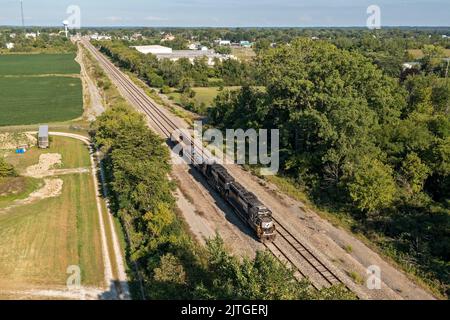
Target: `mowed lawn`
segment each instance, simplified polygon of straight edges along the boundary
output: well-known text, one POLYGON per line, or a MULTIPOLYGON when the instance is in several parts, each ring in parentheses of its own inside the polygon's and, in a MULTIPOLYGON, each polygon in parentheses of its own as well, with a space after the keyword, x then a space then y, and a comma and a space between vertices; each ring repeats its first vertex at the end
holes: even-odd
MULTIPOLYGON (((58 197, 43 199, 33 203, 16 207, 10 211, 0 211, 0 291, 16 291, 34 289, 53 289, 65 285, 68 277, 67 268, 74 265, 81 268, 81 284, 87 286, 103 286, 104 275, 98 215, 93 181, 90 173, 65 175, 55 178, 63 179, 62 194, 58 197)), ((66 138, 55 137, 51 148, 43 152, 58 153, 63 147, 68 150, 62 154, 64 167, 87 166, 88 150, 85 146, 84 151, 77 140, 66 138)), ((37 159, 42 152, 34 148, 26 154, 27 158, 16 155, 7 157, 8 163, 12 160, 22 168, 31 163, 31 159, 37 159)))
POLYGON ((0 126, 13 125, 23 125, 66 121, 80 117, 83 112, 82 86, 80 78, 62 77, 27 77, 0 77, 0 126))
POLYGON ((32 75, 55 74, 80 74, 80 66, 75 60, 75 54, 13 54, 11 55, 0 55, 0 76, 8 75, 12 75, 16 76, 21 75, 32 75))

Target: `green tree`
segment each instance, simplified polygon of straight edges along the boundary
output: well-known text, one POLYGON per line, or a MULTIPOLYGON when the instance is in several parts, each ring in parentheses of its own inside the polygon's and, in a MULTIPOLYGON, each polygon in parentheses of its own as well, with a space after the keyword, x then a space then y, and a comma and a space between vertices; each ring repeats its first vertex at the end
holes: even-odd
POLYGON ((402 164, 401 171, 403 178, 407 184, 409 189, 411 193, 417 193, 422 191, 424 184, 426 179, 430 173, 430 169, 423 163, 416 153, 413 152, 408 154, 402 164))
POLYGON ((380 209, 385 208, 390 206, 394 199, 396 190, 396 185, 392 176, 392 169, 378 160, 364 156, 361 160, 352 170, 353 172, 353 176, 348 186, 350 196, 360 210, 372 213, 380 209))
POLYGON ((9 177, 16 176, 17 174, 13 166, 5 161, 3 158, 0 158, 0 178, 3 177, 9 177))

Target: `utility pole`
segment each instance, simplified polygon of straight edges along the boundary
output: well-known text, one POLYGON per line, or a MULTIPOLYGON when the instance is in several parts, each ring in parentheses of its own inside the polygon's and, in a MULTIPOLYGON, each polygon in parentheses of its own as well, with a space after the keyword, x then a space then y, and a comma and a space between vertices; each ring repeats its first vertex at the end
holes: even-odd
POLYGON ((21 13, 22 27, 25 28, 24 16, 23 5, 23 0, 20 1, 21 7, 21 13))

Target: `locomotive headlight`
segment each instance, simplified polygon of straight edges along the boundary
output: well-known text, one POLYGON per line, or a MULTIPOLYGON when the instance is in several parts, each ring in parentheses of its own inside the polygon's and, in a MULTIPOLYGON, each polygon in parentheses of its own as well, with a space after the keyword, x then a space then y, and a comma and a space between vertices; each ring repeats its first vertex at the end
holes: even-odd
POLYGON ((262 224, 262 228, 265 229, 270 229, 272 227, 273 223, 271 222, 263 222, 262 224))

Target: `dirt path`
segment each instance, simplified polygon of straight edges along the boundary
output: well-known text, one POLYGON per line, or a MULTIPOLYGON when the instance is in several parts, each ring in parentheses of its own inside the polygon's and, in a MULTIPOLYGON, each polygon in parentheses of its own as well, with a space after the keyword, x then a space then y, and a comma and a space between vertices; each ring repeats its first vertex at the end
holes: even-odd
POLYGON ((84 287, 78 290, 68 290, 67 288, 61 287, 62 288, 46 289, 37 289, 18 291, 1 291, 2 295, 12 296, 16 300, 44 299, 69 300, 97 300, 102 299, 109 300, 113 299, 113 294, 110 292, 105 292, 102 288, 88 287, 84 287))
POLYGON ((106 110, 103 104, 103 100, 98 88, 93 81, 89 75, 86 69, 83 59, 83 48, 79 45, 77 56, 75 60, 80 64, 81 70, 81 78, 83 85, 83 92, 89 95, 89 97, 84 99, 84 103, 85 107, 84 116, 88 121, 93 121, 106 110))

